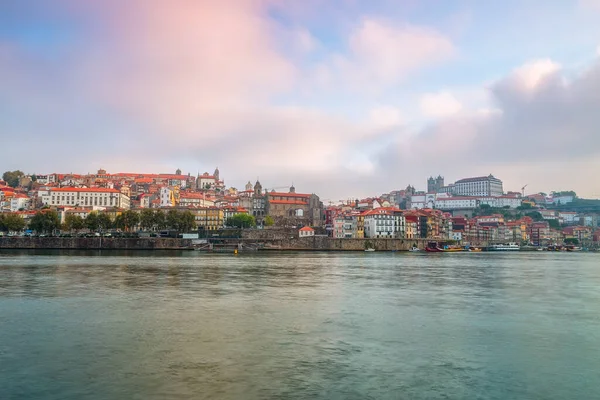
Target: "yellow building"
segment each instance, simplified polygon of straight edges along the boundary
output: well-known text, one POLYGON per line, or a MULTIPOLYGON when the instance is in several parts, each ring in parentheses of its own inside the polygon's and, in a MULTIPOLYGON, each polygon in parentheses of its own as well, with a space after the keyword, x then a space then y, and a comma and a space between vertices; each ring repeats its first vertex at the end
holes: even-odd
POLYGON ((207 230, 216 230, 221 229, 224 225, 224 213, 222 209, 213 207, 209 207, 205 208, 201 208, 189 209, 195 216, 196 225, 207 230))

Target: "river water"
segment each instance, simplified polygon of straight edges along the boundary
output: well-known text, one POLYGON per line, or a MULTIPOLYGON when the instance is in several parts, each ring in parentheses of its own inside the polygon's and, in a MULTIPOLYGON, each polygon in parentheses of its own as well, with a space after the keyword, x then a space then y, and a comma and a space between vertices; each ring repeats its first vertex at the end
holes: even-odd
POLYGON ((64 253, 0 251, 0 399, 364 399, 600 399, 600 255, 588 253, 478 253, 454 254, 338 253, 202 254, 198 252, 64 253))

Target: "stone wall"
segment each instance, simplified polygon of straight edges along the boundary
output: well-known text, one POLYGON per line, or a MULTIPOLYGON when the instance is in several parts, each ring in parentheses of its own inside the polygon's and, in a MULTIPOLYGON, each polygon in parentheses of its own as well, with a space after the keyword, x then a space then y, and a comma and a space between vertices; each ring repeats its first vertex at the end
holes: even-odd
POLYGON ((87 238, 31 237, 2 237, 0 240, 0 249, 116 249, 143 250, 166 250, 186 248, 192 245, 191 239, 159 238, 99 238, 101 237, 87 238))

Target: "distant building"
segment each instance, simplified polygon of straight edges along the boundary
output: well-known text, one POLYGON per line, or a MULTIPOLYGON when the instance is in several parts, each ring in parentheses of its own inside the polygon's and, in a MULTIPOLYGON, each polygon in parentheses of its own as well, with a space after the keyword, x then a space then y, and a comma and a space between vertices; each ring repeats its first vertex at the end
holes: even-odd
POLYGON ((439 175, 438 176, 437 178, 429 177, 427 181, 427 192, 432 193, 437 193, 441 191, 441 190, 444 186, 444 178, 439 175))
POLYGON ((130 209, 130 201, 129 197, 123 194, 118 190, 114 189, 98 188, 86 188, 64 187, 62 188, 51 188, 47 190, 40 191, 39 196, 43 205, 50 206, 100 207, 130 209))
POLYGON ((490 174, 489 176, 481 177, 466 178, 455 182, 452 193, 455 195, 464 196, 487 196, 495 197, 503 195, 503 185, 501 180, 490 174))

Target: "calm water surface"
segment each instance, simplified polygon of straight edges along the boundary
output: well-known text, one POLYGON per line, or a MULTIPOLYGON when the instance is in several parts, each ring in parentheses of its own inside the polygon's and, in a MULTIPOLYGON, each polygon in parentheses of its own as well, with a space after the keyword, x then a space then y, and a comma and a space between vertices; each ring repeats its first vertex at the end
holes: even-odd
POLYGON ((445 254, 355 253, 288 253, 244 255, 209 255, 194 253, 29 253, 0 251, 0 399, 523 399, 600 399, 600 255, 587 253, 445 254))

